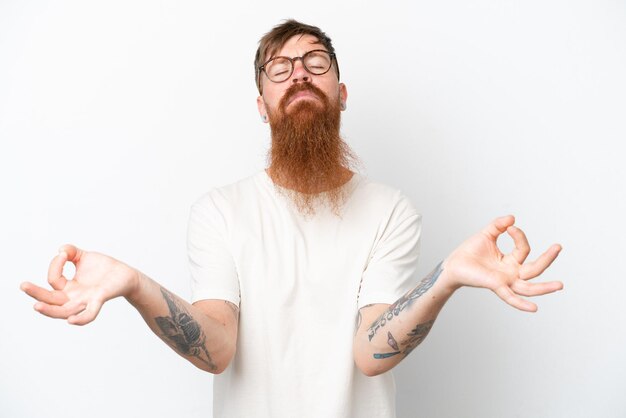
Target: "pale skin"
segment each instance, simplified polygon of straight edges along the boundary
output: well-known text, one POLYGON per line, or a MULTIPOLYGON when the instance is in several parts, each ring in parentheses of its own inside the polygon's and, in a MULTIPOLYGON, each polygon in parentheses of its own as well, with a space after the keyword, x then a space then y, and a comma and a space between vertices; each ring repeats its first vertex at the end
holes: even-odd
POLYGON ((214 373, 221 373, 229 363, 235 351, 238 317, 236 305, 220 300, 204 300, 191 304, 165 290, 157 283, 139 271, 107 255, 82 250, 72 245, 63 245, 50 263, 48 273, 48 283, 52 289, 46 289, 29 282, 22 283, 21 289, 36 300, 34 309, 45 316, 62 319, 73 325, 85 325, 93 321, 98 315, 103 304, 109 300, 119 297, 124 297, 137 309, 151 329, 182 356, 201 369, 214 373), (174 298, 199 326, 206 338, 198 356, 188 350, 181 351, 172 340, 166 337, 163 329, 159 329, 156 318, 172 316, 163 291, 167 292, 168 297, 174 298), (63 276, 63 266, 69 261, 77 268, 74 276, 70 281, 63 276), (204 354, 204 347, 209 354, 204 354))
MULTIPOLYGON (((557 257, 561 247, 555 243, 534 262, 525 262, 530 250, 525 234, 515 226, 513 216, 506 216, 495 220, 452 252, 430 279, 421 282, 397 304, 375 304, 359 309, 359 321, 354 338, 354 360, 359 370, 370 376, 382 373, 396 366, 426 335, 438 313, 453 293, 462 286, 488 288, 510 305, 523 311, 534 312, 537 308, 535 304, 521 297, 542 295, 562 289, 562 282, 532 283, 527 281, 540 275, 557 257), (503 255, 497 247, 496 238, 507 232, 514 239, 515 249, 509 254, 503 255), (395 305, 399 306, 383 324, 378 318, 395 305)), ((151 329, 179 354, 198 367, 212 373, 220 373, 227 367, 235 353, 238 328, 238 308, 231 303, 221 300, 203 300, 191 304, 176 296, 136 269, 107 255, 82 250, 72 245, 63 245, 50 264, 48 274, 49 289, 25 281, 20 288, 36 300, 35 310, 46 316, 65 320, 72 325, 85 325, 94 320, 105 302, 122 296, 137 309, 151 329), (69 280, 63 276, 63 267, 68 261, 76 266, 75 276, 69 280)), ((298 60, 290 79, 282 83, 273 83, 262 76, 263 95, 256 98, 261 117, 276 107, 290 83, 309 82, 322 89, 330 99, 345 104, 347 97, 346 85, 338 81, 336 72, 332 70, 322 76, 309 74, 302 66, 298 60)), ((296 57, 321 46, 313 36, 305 35, 291 38, 277 55, 296 57)), ((319 100, 313 96, 304 94, 294 100, 319 100)))
MULTIPOLYGON (((291 83, 304 83, 308 82, 313 84, 324 92, 331 101, 339 102, 342 108, 345 108, 348 95, 346 85, 339 82, 334 64, 332 69, 324 75, 314 75, 306 71, 301 60, 296 60, 293 73, 287 81, 280 83, 273 83, 264 75, 261 76, 262 95, 257 97, 257 105, 260 116, 265 123, 268 123, 267 117, 267 109, 273 110, 277 108, 279 102, 285 92, 291 85, 291 83)), ((317 38, 309 35, 291 37, 276 56, 299 57, 312 50, 319 49, 325 49, 322 44, 318 42, 317 38)), ((288 112, 291 105, 299 100, 310 100, 319 102, 319 99, 314 95, 309 93, 303 92, 288 105, 287 110, 288 112)))
MULTIPOLYGON (((269 123, 268 111, 276 111, 279 103, 287 90, 292 84, 303 83, 311 83, 323 91, 330 101, 338 102, 341 110, 345 110, 347 104, 348 92, 345 84, 339 81, 335 65, 326 73, 322 75, 315 75, 308 72, 304 67, 301 60, 296 60, 293 72, 290 78, 284 82, 278 83, 271 82, 263 73, 260 80, 262 93, 257 98, 257 105, 259 114, 263 123, 269 123)), ((326 49, 314 36, 307 34, 290 38, 275 56, 300 57, 311 50, 326 49)), ((313 94, 304 91, 293 98, 286 108, 287 113, 297 101, 306 100, 316 102, 321 105, 319 98, 313 94)), ((351 179, 353 173, 346 169, 345 182, 351 179)), ((278 185, 289 188, 290 184, 285 184, 275 179, 278 185)), ((308 193, 320 193, 326 190, 309 190, 308 193)), ((267 172, 274 179, 270 167, 267 172)), ((272 57, 266 57, 267 61, 272 57)))
POLYGON ((384 318, 389 318, 382 327, 373 326, 378 318, 391 308, 386 304, 375 304, 361 308, 359 312, 360 319, 354 339, 354 358, 359 369, 369 376, 380 374, 396 366, 426 335, 443 306, 456 290, 464 286, 489 289, 510 306, 526 312, 535 312, 538 306, 521 296, 536 296, 548 294, 563 289, 563 284, 558 281, 539 283, 528 282, 543 273, 556 258, 561 250, 561 246, 557 244, 552 245, 534 261, 526 262, 531 248, 523 231, 514 225, 515 218, 510 215, 495 219, 481 231, 469 238, 449 255, 442 264, 438 275, 434 280, 426 281, 425 292, 417 296, 413 303, 396 315, 389 314, 384 318), (506 233, 513 239, 515 247, 510 254, 502 254, 497 245, 498 237, 506 233), (389 357, 380 358, 381 353, 389 357), (393 338, 390 345, 390 333, 393 338))

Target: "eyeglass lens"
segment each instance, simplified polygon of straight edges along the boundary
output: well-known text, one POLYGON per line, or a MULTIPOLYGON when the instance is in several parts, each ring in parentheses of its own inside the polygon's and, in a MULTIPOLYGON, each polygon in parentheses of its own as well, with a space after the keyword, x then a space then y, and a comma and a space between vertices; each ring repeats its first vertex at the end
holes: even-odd
MULTIPOLYGON (((329 70, 332 62, 329 52, 323 51, 311 51, 303 55, 302 59, 304 66, 309 72, 315 75, 319 75, 323 74, 329 70)), ((287 80, 290 76, 292 72, 295 59, 291 59, 284 57, 277 57, 265 65, 265 71, 271 81, 280 82, 287 80)))

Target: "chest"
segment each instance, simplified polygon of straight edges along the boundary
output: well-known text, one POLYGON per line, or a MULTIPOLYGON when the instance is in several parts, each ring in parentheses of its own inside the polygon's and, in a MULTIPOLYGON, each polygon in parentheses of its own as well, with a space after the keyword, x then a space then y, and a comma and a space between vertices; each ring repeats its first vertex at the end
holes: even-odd
POLYGON ((255 216, 239 217, 240 221, 230 237, 230 243, 239 279, 242 304, 250 309, 268 309, 277 308, 284 312, 292 308, 299 307, 347 304, 355 304, 362 275, 370 256, 377 234, 377 223, 362 216, 346 214, 341 218, 331 214, 314 219, 303 219, 286 210, 280 211, 254 211, 255 216))

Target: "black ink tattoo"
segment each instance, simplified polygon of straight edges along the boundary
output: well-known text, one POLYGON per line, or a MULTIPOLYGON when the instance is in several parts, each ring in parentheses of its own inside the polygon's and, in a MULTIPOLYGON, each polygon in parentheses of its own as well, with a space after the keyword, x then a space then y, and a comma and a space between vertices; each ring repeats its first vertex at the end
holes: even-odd
POLYGON ((377 353, 373 354, 373 357, 376 359, 385 359, 391 357, 395 355, 400 354, 400 351, 395 351, 397 352, 385 353, 377 353))
POLYGON ((440 275, 443 270, 441 267, 443 262, 440 262, 434 270, 427 276, 420 281, 418 285, 391 305, 385 312, 371 324, 368 330, 368 337, 370 342, 380 328, 384 327, 387 322, 392 320, 404 310, 411 306, 414 302, 432 287, 440 275))
POLYGON ((398 345, 395 339, 391 333, 389 331, 388 334, 388 339, 387 341, 390 346, 395 350, 397 351, 399 350, 398 345))
POLYGON ((401 344, 404 347, 402 352, 405 356, 405 357, 425 339, 433 325, 434 320, 430 320, 430 321, 417 325, 411 332, 407 334, 408 338, 402 341, 401 344))
POLYGON ((199 324, 189 313, 182 304, 177 301, 175 296, 165 289, 161 288, 161 292, 168 305, 170 316, 155 317, 155 320, 162 333, 163 339, 171 346, 184 355, 198 358, 199 360, 208 365, 210 370, 216 370, 217 366, 213 362, 205 344, 206 337, 199 324))

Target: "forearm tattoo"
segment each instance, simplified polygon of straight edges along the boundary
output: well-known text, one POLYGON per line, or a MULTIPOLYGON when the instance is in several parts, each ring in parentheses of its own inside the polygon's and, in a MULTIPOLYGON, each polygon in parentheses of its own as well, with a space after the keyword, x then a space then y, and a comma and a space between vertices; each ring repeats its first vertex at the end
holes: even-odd
POLYGON ((372 355, 376 359, 385 359, 402 353, 405 357, 425 339, 433 325, 434 320, 430 320, 430 321, 417 325, 411 332, 407 334, 408 338, 402 340, 399 347, 397 342, 390 332, 388 332, 388 344, 396 351, 388 353, 376 353, 372 355))
POLYGON ((428 334, 433 325, 434 320, 430 320, 430 321, 417 325, 411 332, 407 334, 408 338, 402 341, 401 344, 404 348, 402 353, 406 356, 424 340, 428 334))
POLYGON ((399 350, 398 345, 395 339, 391 333, 392 332, 388 332, 388 345, 392 347, 395 350, 399 350))
POLYGON ((387 342, 389 346, 393 348, 395 350, 394 352, 386 353, 376 353, 372 356, 377 359, 383 359, 388 358, 400 353, 397 341, 395 339, 391 333, 392 332, 388 332, 387 336, 388 338, 387 342))
POLYGON ((443 262, 440 262, 434 270, 427 276, 419 282, 417 286, 399 299, 393 304, 379 317, 371 324, 368 330, 368 336, 370 342, 379 329, 385 326, 386 323, 392 320, 404 310, 411 306, 414 302, 432 287, 440 275, 443 270, 441 267, 443 262))
POLYGON ((199 324, 185 308, 182 304, 177 301, 175 296, 165 289, 161 288, 161 292, 168 306, 170 316, 155 317, 156 322, 161 331, 162 337, 168 344, 179 352, 186 356, 195 357, 208 366, 210 370, 216 370, 217 366, 213 362, 205 344, 206 337, 199 324))
POLYGON ((400 351, 395 351, 397 352, 383 353, 377 353, 373 354, 373 357, 376 359, 384 359, 400 354, 400 351))

